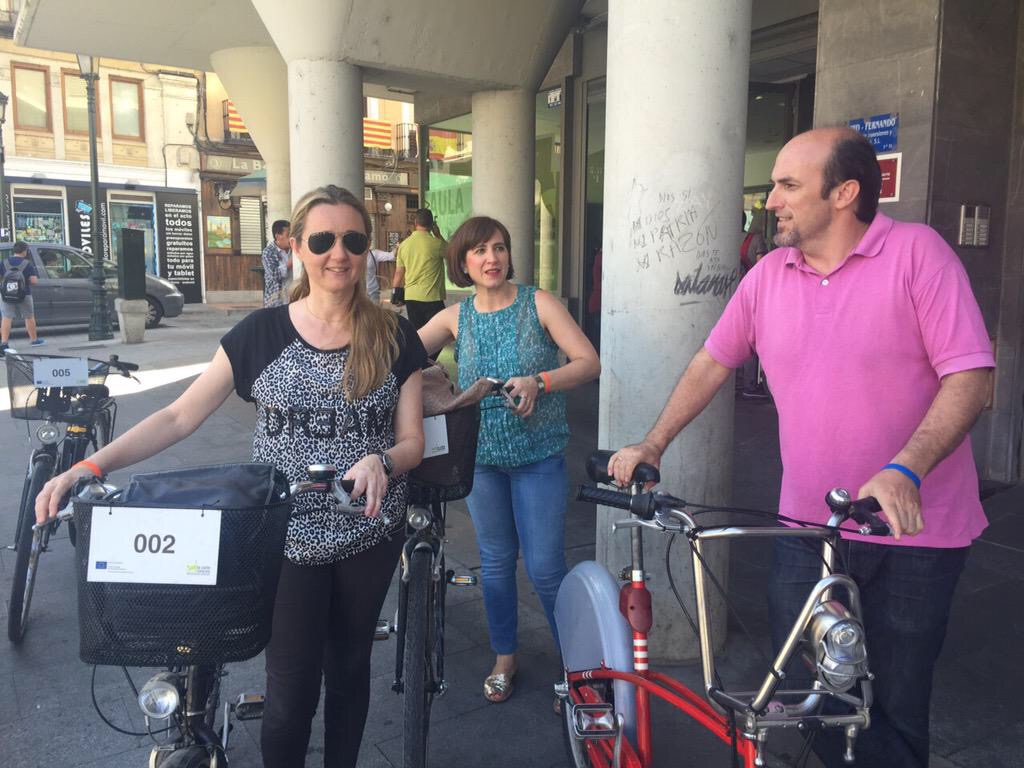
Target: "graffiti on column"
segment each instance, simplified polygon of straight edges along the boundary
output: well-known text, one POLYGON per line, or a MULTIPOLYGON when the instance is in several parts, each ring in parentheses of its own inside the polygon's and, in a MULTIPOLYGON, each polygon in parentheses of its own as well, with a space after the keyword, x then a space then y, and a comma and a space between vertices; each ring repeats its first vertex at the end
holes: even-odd
POLYGON ((718 210, 719 202, 706 193, 686 188, 655 193, 634 179, 630 205, 630 236, 631 254, 635 270, 641 272, 667 263, 676 265, 673 292, 680 297, 706 296, 721 298, 728 295, 738 280, 739 274, 733 259, 724 257, 720 250, 718 210))

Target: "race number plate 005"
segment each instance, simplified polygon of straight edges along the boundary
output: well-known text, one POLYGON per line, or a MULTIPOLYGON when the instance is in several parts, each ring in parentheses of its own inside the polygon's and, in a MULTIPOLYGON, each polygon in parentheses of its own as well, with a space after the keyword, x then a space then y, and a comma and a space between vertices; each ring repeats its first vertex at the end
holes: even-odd
POLYGON ((221 511, 168 508, 106 507, 95 506, 92 511, 87 576, 89 582, 208 585, 216 585, 221 525, 221 511))
POLYGON ((33 361, 33 382, 35 387, 85 387, 88 383, 88 360, 84 358, 44 358, 33 361))

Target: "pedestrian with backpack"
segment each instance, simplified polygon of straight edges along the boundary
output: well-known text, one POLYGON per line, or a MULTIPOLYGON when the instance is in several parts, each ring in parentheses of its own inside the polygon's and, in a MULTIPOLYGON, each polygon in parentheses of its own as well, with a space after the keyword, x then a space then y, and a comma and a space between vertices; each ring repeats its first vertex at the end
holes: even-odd
POLYGON ((37 335, 31 286, 38 282, 38 272, 28 251, 28 244, 19 240, 13 247, 13 253, 0 260, 0 325, 0 353, 6 352, 14 318, 23 319, 31 346, 40 346, 46 342, 37 335))

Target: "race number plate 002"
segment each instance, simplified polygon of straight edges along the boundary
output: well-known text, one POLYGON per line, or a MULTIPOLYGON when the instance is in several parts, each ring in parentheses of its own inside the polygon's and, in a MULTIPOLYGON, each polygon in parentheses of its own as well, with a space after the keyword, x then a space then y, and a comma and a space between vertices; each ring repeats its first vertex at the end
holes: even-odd
POLYGON ((168 508, 106 507, 95 506, 92 511, 87 576, 89 582, 208 585, 216 585, 221 527, 221 511, 168 508))
POLYGON ((35 387, 85 387, 88 383, 88 360, 84 358, 44 358, 33 361, 33 382, 35 387))

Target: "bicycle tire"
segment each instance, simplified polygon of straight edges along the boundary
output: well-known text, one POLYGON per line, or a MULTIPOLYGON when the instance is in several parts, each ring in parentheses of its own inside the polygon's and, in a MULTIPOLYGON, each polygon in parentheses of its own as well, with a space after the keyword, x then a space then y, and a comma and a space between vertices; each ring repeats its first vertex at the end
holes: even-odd
POLYGON ((21 521, 17 547, 17 554, 13 573, 8 615, 8 636, 11 643, 20 643, 24 637, 33 589, 38 570, 38 561, 42 543, 41 536, 34 536, 32 528, 35 521, 35 499, 42 488, 53 474, 53 457, 43 452, 34 459, 27 490, 22 499, 19 515, 21 521))
POLYGON ((159 768, 209 768, 212 760, 211 754, 202 746, 195 745, 187 748, 170 753, 167 757, 158 762, 159 768))
POLYGON ((424 768, 426 764, 426 754, 432 696, 430 689, 431 668, 430 659, 432 649, 430 639, 432 633, 431 608, 432 577, 431 573, 432 551, 425 549, 417 549, 412 552, 409 559, 408 604, 406 620, 404 653, 403 740, 403 768, 424 768))

